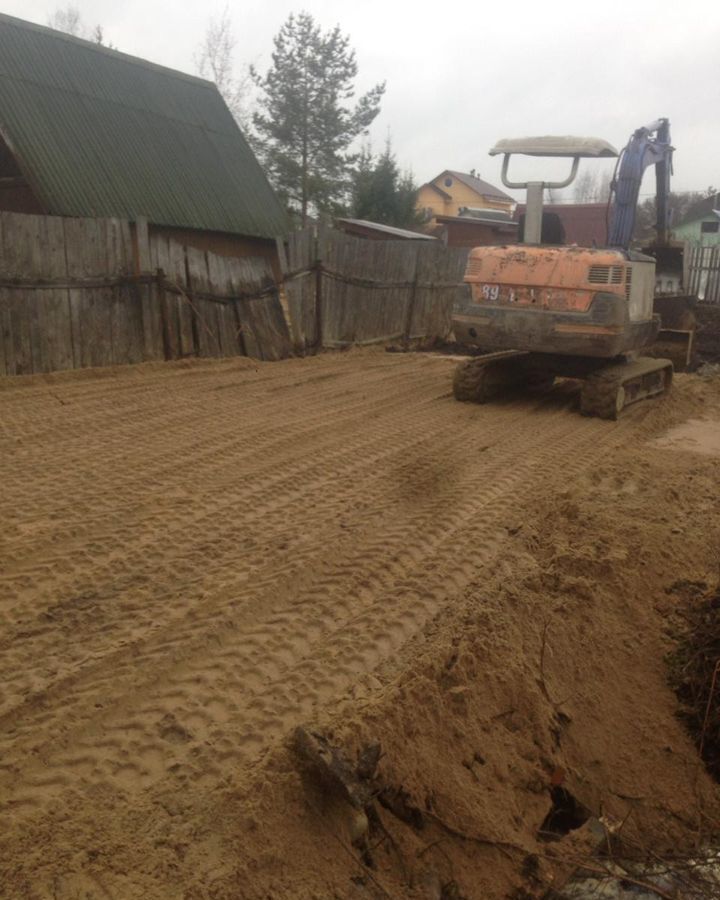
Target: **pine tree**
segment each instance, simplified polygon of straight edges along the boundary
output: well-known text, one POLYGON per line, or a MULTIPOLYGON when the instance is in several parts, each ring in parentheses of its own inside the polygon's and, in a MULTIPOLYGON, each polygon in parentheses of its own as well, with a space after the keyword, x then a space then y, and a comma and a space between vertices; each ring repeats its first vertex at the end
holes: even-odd
POLYGON ((351 171, 357 157, 351 151, 352 143, 365 132, 377 115, 385 84, 376 85, 351 106, 358 69, 354 52, 338 27, 324 33, 310 14, 303 12, 289 17, 274 40, 272 64, 264 77, 253 69, 252 78, 260 93, 258 100, 259 111, 254 114, 255 145, 276 188, 290 208, 298 212, 304 225, 310 212, 321 214, 337 212, 349 189, 351 171))
POLYGON ((354 217, 403 228, 413 228, 420 224, 421 218, 416 209, 417 189, 411 173, 401 174, 389 140, 383 153, 375 159, 369 147, 363 147, 353 179, 351 211, 354 217))

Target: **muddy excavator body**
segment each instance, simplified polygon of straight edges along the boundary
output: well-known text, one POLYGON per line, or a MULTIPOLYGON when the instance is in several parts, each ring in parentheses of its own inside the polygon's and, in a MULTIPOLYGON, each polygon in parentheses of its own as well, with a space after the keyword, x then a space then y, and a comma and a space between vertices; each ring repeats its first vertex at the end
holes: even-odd
POLYGON ((457 342, 492 352, 460 364, 455 376, 454 392, 457 399, 485 402, 510 385, 549 386, 556 376, 582 378, 581 410, 587 414, 613 419, 630 403, 668 391, 674 370, 670 360, 639 357, 639 352, 654 341, 662 324, 653 311, 655 284, 655 259, 619 246, 602 249, 540 245, 543 191, 548 187, 561 188, 573 181, 581 157, 618 156, 608 143, 594 138, 543 138, 501 141, 490 153, 504 153, 503 181, 507 187, 527 189, 528 199, 523 244, 479 247, 470 251, 465 276, 468 291, 453 311, 453 330, 457 342), (517 184, 508 178, 508 163, 513 152, 534 156, 562 156, 573 158, 571 177, 553 184, 538 182, 517 184))
POLYGON ((522 349, 538 353, 597 357, 608 359, 640 349, 655 340, 660 324, 653 314, 654 262, 650 257, 629 251, 547 246, 518 245, 474 248, 470 253, 465 276, 469 288, 464 301, 457 305, 453 319, 456 340, 468 344, 477 343, 488 349, 522 349))

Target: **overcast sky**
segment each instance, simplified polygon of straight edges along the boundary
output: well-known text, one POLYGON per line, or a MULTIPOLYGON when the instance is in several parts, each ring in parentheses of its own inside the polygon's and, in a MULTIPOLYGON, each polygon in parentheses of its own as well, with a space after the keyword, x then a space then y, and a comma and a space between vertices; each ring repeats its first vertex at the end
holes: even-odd
MULTIPOLYGON (((720 0, 591 1, 581 0, 471 0, 428 4, 377 0, 245 0, 228 4, 237 37, 237 65, 253 63, 263 70, 269 63, 273 36, 290 13, 306 9, 325 29, 339 24, 357 51, 360 90, 384 79, 388 83, 381 114, 371 130, 373 144, 380 149, 389 131, 400 165, 411 169, 420 183, 448 168, 464 171, 476 168, 482 177, 500 186, 500 160, 486 155, 491 145, 501 137, 555 133, 604 137, 620 149, 633 129, 664 115, 670 119, 675 150, 674 190, 720 189, 720 0)), ((222 13, 224 0, 187 4, 172 0, 74 0, 87 25, 101 24, 107 37, 119 50, 188 72, 195 72, 194 56, 210 15, 222 13)), ((2 4, 1 11, 43 24, 60 3, 49 0, 14 0, 2 4)), ((516 176, 543 176, 542 162, 526 160, 516 176)), ((643 194, 653 193, 650 173, 643 184, 643 194)), ((586 161, 588 167, 608 165, 586 161)))

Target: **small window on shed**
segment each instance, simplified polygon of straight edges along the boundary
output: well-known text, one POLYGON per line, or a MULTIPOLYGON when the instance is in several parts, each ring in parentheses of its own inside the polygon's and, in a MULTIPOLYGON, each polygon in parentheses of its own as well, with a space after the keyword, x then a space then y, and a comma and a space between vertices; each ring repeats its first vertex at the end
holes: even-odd
POLYGON ((718 233, 720 230, 720 221, 708 221, 701 223, 701 233, 718 233))
POLYGON ((453 179, 449 176, 444 179, 444 183, 446 187, 451 187, 453 183, 453 179))

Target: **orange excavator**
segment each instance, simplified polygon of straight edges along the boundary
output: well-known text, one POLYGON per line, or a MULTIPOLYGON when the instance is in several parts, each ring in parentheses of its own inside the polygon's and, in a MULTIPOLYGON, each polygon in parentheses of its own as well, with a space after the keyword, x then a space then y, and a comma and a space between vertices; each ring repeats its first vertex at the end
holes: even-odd
MULTIPOLYGON (((523 244, 479 247, 471 250, 464 279, 470 290, 454 310, 453 328, 457 342, 495 352, 459 364, 452 384, 457 400, 486 402, 513 384, 547 389, 557 376, 582 379, 580 406, 582 413, 612 420, 631 403, 667 392, 674 372, 671 360, 642 357, 639 352, 653 342, 660 328, 660 318, 652 313, 655 284, 655 258, 629 249, 642 173, 649 164, 658 166, 658 185, 668 182, 672 151, 667 120, 662 119, 636 131, 620 157, 612 187, 614 192, 607 249, 542 245, 544 190, 568 186, 575 179, 581 158, 619 157, 617 152, 608 142, 594 138, 548 137, 502 140, 489 152, 503 155, 502 181, 507 187, 527 189, 523 244), (572 159, 570 176, 557 182, 514 182, 508 175, 510 159, 514 154, 572 159)), ((658 192, 659 215, 667 216, 666 192, 658 192)))

